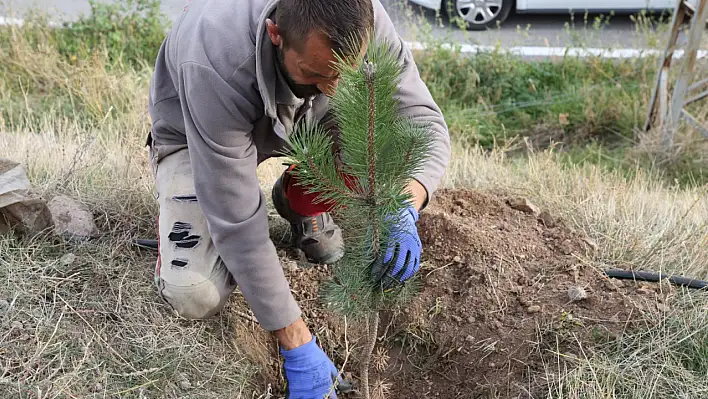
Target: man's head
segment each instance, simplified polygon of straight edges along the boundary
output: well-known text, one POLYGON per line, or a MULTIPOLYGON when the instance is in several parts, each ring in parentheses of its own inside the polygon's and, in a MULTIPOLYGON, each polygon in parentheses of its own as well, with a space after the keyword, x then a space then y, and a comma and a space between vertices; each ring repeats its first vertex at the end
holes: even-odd
POLYGON ((335 53, 344 58, 360 56, 364 51, 368 33, 373 30, 374 18, 372 0, 279 0, 275 17, 276 21, 267 20, 267 31, 272 42, 276 48, 277 60, 295 95, 305 97, 322 93, 331 94, 336 87, 339 78, 332 65, 336 60, 335 53))

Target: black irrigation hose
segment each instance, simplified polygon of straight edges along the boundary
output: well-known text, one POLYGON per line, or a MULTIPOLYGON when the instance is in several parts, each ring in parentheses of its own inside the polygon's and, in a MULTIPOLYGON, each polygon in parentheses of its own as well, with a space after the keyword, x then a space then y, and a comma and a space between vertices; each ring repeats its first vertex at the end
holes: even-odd
POLYGON ((708 281, 699 280, 680 276, 668 275, 660 273, 656 273, 639 271, 634 271, 615 269, 605 270, 605 274, 609 277, 634 280, 656 282, 665 279, 676 285, 685 286, 689 288, 700 289, 705 289, 708 285, 708 281))
POLYGON ((157 250, 158 248, 158 242, 157 240, 145 239, 136 239, 132 242, 137 246, 142 247, 148 249, 157 250))

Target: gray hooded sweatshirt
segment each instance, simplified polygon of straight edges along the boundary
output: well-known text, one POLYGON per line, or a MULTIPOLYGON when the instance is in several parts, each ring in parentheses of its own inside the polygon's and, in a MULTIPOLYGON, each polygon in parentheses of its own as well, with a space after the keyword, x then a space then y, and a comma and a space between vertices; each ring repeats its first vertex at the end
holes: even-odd
MULTIPOLYGON (((158 161, 178 149, 188 148, 198 202, 205 216, 215 248, 235 280, 261 326, 268 332, 285 327, 300 317, 301 311, 291 292, 269 234, 265 195, 260 188, 256 172, 257 165, 286 147, 285 139, 302 118, 312 118, 326 124, 331 118, 326 95, 303 99, 294 96, 276 66, 274 47, 267 34, 265 22, 267 18, 273 19, 278 0, 202 0, 189 3, 170 31, 160 48, 150 85, 149 108, 152 124, 150 140, 155 144, 158 161)), ((440 182, 450 157, 449 135, 443 116, 420 77, 410 51, 396 32, 391 20, 379 0, 373 0, 376 37, 392 43, 404 68, 398 93, 401 112, 431 126, 436 138, 435 148, 426 165, 416 178, 431 196, 440 182)))

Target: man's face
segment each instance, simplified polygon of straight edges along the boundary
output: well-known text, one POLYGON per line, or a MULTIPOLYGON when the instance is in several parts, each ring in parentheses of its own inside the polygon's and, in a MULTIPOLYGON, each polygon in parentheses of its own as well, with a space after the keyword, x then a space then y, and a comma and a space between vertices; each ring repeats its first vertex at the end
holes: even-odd
POLYGON ((276 47, 277 62, 279 62, 285 78, 288 82, 294 94, 301 98, 312 96, 323 93, 329 96, 333 95, 336 89, 339 78, 337 71, 333 68, 336 59, 327 39, 324 35, 315 33, 304 39, 301 52, 292 47, 284 49, 282 39, 278 32, 277 26, 268 21, 268 32, 272 42, 276 47))
MULTIPOLYGON (((318 75, 322 72, 317 72, 311 71, 311 65, 300 66, 307 63, 301 58, 305 58, 292 49, 285 50, 281 47, 276 48, 276 53, 277 61, 284 77, 293 93, 300 98, 304 98, 314 96, 325 92, 326 90, 321 89, 322 85, 318 80, 325 80, 322 78, 316 79, 312 74, 317 73, 318 75), (291 71, 295 71, 295 75, 291 71)), ((326 71, 329 73, 333 73, 333 71, 326 71)))

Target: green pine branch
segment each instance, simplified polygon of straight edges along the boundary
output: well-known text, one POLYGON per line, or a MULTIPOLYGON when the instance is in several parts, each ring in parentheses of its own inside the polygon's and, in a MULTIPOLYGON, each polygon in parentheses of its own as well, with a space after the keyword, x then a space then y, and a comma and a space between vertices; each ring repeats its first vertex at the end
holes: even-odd
POLYGON ((320 200, 337 203, 333 213, 336 221, 342 229, 345 243, 345 256, 333 266, 333 279, 324 284, 322 295, 330 307, 355 319, 369 315, 373 311, 395 304, 412 291, 384 294, 371 282, 370 267, 386 244, 399 214, 411 199, 406 187, 414 175, 421 171, 432 144, 432 138, 428 126, 403 116, 398 108, 397 94, 402 66, 388 42, 376 42, 371 34, 365 58, 356 62, 339 58, 336 67, 340 75, 340 82, 330 102, 339 133, 339 154, 334 154, 331 136, 316 122, 307 120, 297 125, 295 132, 290 140, 290 149, 286 154, 297 166, 293 172, 302 185, 308 186, 308 193, 319 193, 320 200), (352 178, 354 188, 348 187, 343 178, 343 172, 352 178), (345 166, 338 167, 337 156, 345 166))

